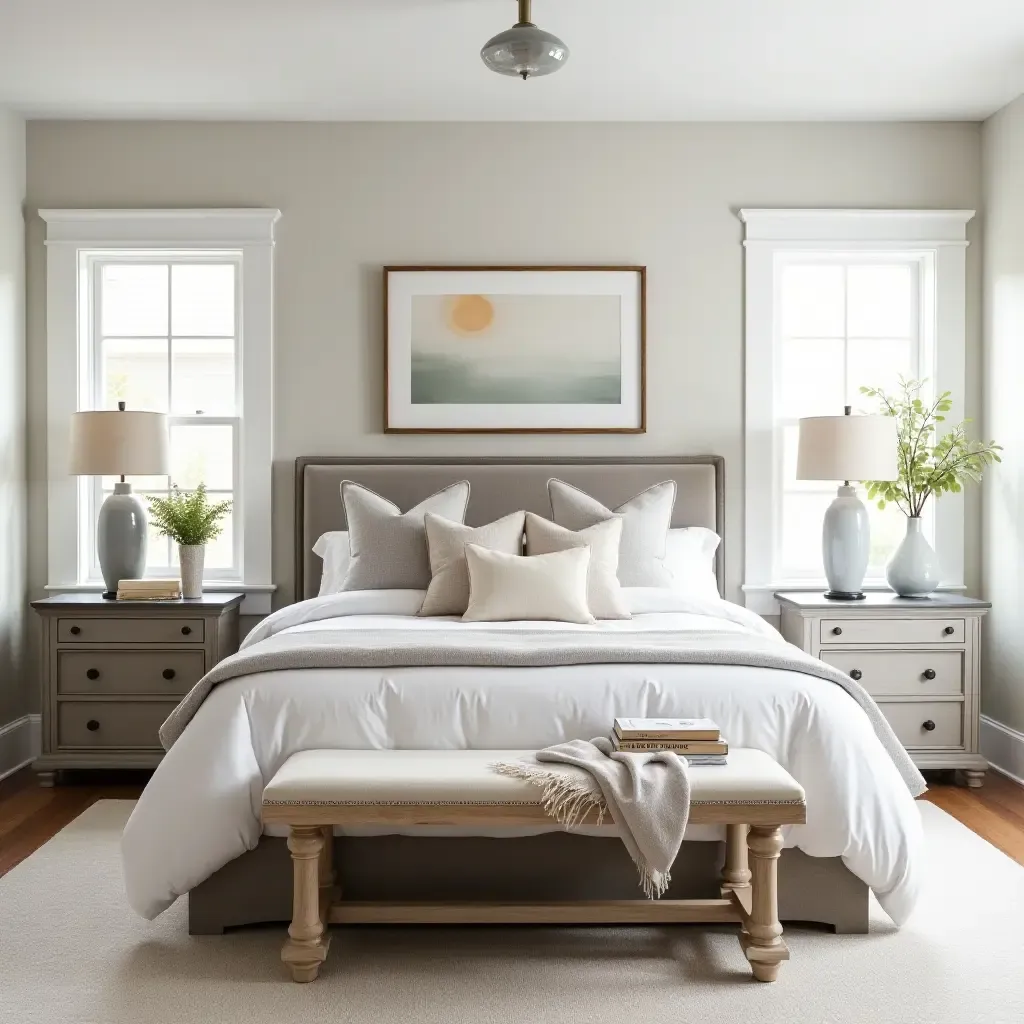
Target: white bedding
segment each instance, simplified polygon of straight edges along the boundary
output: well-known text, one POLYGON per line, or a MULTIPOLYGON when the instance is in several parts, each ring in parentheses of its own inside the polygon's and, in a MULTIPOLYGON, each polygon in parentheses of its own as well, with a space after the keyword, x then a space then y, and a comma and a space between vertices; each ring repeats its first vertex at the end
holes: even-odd
MULTIPOLYGON (((263 786, 293 752, 314 748, 538 748, 569 738, 605 734, 614 715, 710 717, 718 721, 731 745, 756 747, 770 753, 800 781, 808 795, 808 823, 786 829, 786 844, 820 857, 841 856, 849 869, 871 887, 896 923, 906 920, 916 900, 921 876, 921 823, 908 788, 857 703, 839 686, 801 673, 716 665, 668 664, 515 668, 442 667, 314 669, 268 672, 227 681, 216 687, 162 761, 131 816, 123 837, 124 876, 130 904, 150 919, 226 863, 257 844, 261 833, 260 806, 263 786)), ((263 620, 242 646, 283 630, 452 627, 452 618, 416 618, 421 591, 371 591, 325 596, 290 606, 263 620)), ((570 627, 564 623, 530 623, 530 628, 628 632, 655 629, 749 631, 778 636, 762 619, 733 604, 651 589, 624 589, 635 617, 570 627)), ((716 829, 693 827, 687 840, 717 838, 716 829)), ((463 628, 502 628, 500 623, 464 623, 463 628)))

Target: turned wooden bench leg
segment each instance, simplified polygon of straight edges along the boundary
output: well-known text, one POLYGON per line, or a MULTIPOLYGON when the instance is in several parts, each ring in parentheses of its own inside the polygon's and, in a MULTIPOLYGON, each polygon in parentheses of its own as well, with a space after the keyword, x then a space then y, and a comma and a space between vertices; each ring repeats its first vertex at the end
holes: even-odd
POLYGON ((312 982, 317 976, 322 962, 326 959, 329 943, 321 913, 321 895, 320 884, 322 851, 326 847, 324 830, 320 827, 308 827, 292 826, 287 844, 291 854, 293 866, 293 918, 288 930, 289 937, 282 950, 282 960, 290 967, 293 980, 297 982, 312 982))
POLYGON ((781 829, 776 826, 755 826, 750 827, 747 840, 750 861, 751 883, 751 908, 745 929, 740 938, 742 947, 756 979, 763 982, 776 981, 780 963, 789 958, 789 951, 781 937, 783 930, 778 918, 777 867, 782 845, 781 829))
POLYGON ((749 888, 751 876, 748 864, 747 843, 747 825, 730 824, 726 826, 726 837, 725 860, 722 872, 721 887, 723 891, 723 896, 727 896, 729 891, 749 888))

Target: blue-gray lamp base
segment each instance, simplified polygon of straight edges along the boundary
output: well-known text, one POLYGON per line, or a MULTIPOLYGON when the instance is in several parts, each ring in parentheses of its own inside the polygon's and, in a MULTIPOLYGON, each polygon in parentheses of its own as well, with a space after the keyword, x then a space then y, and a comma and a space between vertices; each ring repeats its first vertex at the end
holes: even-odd
POLYGON ((144 574, 147 554, 147 521, 145 508, 141 500, 133 494, 131 483, 119 482, 114 484, 114 493, 107 497, 100 509, 97 526, 97 553, 105 587, 104 598, 115 599, 118 583, 121 579, 139 578, 144 574))
POLYGON ((830 588, 824 597, 835 600, 859 600, 865 597, 861 588, 868 564, 870 549, 870 530, 867 510, 853 487, 846 483, 838 488, 837 496, 826 511, 823 525, 822 548, 825 573, 830 588))

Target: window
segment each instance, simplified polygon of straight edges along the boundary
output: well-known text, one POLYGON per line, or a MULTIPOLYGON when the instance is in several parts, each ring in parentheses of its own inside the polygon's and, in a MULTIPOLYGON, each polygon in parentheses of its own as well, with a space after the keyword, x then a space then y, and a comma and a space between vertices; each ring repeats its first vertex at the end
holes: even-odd
MULTIPOLYGON (((223 533, 208 546, 204 576, 210 589, 241 589, 247 593, 244 612, 269 612, 270 576, 270 521, 272 302, 272 242, 277 211, 245 211, 46 211, 48 256, 48 388, 51 414, 48 450, 51 467, 66 464, 67 420, 75 409, 115 409, 122 400, 128 408, 162 411, 169 415, 171 470, 169 476, 128 478, 140 495, 164 495, 174 485, 190 490, 203 481, 214 499, 234 502, 223 533)), ((72 479, 49 473, 50 589, 102 589, 94 538, 97 509, 113 488, 115 477, 72 479)), ((172 543, 152 530, 149 539, 146 575, 176 574, 178 561, 172 543)))
MULTIPOLYGON (((957 401, 963 400, 965 299, 964 256, 967 212, 833 211, 741 211, 746 225, 746 604, 766 614, 777 611, 770 591, 784 587, 816 588, 823 584, 821 533, 824 512, 836 494, 836 483, 795 480, 799 418, 807 416, 841 414, 847 404, 857 412, 877 412, 877 402, 860 394, 861 385, 895 390, 900 376, 929 380, 928 389, 952 390, 957 401)), ((945 585, 963 584, 963 500, 951 495, 952 501, 929 505, 925 526, 942 559, 945 585)), ((884 566, 905 532, 905 518, 893 505, 882 511, 869 504, 873 542, 865 586, 884 586, 884 566)))

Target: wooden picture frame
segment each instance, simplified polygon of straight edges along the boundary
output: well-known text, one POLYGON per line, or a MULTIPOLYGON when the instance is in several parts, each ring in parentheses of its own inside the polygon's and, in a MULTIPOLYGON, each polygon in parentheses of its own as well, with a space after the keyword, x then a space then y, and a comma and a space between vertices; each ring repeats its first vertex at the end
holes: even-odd
POLYGON ((389 433, 642 433, 646 431, 646 270, 645 266, 384 266, 384 432, 389 433))

